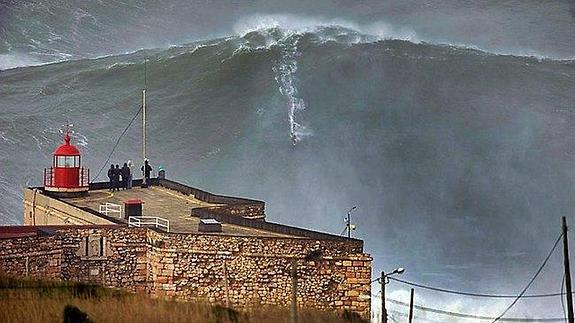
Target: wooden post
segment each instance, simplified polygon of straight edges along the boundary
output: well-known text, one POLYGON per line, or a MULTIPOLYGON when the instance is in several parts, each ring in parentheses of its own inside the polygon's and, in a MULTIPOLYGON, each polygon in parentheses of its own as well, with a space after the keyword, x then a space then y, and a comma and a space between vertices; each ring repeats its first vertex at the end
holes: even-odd
POLYGON ((26 256, 25 261, 25 276, 28 277, 29 275, 29 256, 26 256))
POLYGON ((414 290, 415 289, 411 288, 410 295, 410 299, 409 316, 409 321, 407 322, 412 323, 413 321, 413 315, 414 297, 414 290))
POLYGON ((383 323, 387 323, 387 313, 385 301, 385 274, 382 270, 380 278, 381 290, 381 322, 383 323))
POLYGON ((573 308, 572 291, 569 259, 568 242, 567 229, 566 218, 564 215, 562 218, 562 228, 564 259, 564 270, 565 276, 566 294, 568 317, 568 323, 574 323, 574 315, 573 308))
POLYGON ((294 257, 291 261, 291 277, 292 281, 291 302, 291 312, 290 310, 291 323, 298 323, 297 310, 297 258, 294 257))
POLYGON ((226 259, 224 259, 223 262, 224 280, 225 297, 226 307, 228 308, 230 307, 229 300, 229 289, 228 274, 226 262, 226 259))

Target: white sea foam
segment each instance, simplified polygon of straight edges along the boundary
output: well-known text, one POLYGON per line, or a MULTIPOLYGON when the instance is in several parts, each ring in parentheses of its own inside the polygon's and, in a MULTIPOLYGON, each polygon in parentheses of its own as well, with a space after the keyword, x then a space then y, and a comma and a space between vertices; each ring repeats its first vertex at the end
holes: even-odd
POLYGON ((396 28, 382 21, 369 24, 360 24, 342 19, 331 19, 320 17, 306 17, 290 15, 252 15, 241 18, 234 26, 233 29, 236 34, 243 35, 255 31, 263 31, 275 28, 279 28, 288 34, 310 32, 315 32, 327 27, 337 27, 350 30, 366 36, 373 36, 365 38, 358 38, 358 40, 364 39, 370 42, 387 39, 398 39, 419 42, 419 38, 414 31, 406 27, 396 28))
POLYGON ((16 141, 6 136, 6 132, 2 131, 0 131, 0 139, 1 139, 6 142, 11 144, 15 144, 16 142, 16 141))
POLYGON ((298 121, 306 107, 305 101, 298 94, 298 90, 295 84, 295 76, 298 66, 297 59, 300 54, 298 50, 298 45, 297 40, 291 44, 286 44, 282 51, 281 57, 273 68, 275 75, 275 79, 278 84, 280 93, 288 99, 288 121, 290 129, 290 136, 294 146, 304 138, 313 135, 312 131, 303 125, 298 121))
POLYGON ((77 145, 84 147, 88 146, 88 140, 86 136, 80 133, 75 131, 73 134, 73 136, 77 145))
POLYGON ((4 54, 0 54, 0 70, 5 70, 19 67, 42 64, 31 57, 26 55, 4 54))
MULTIPOLYGON (((529 48, 489 48, 468 43, 434 39, 421 37, 415 30, 407 26, 397 26, 383 21, 379 21, 363 24, 341 19, 333 19, 322 17, 299 16, 286 14, 255 14, 240 18, 234 25, 233 30, 236 34, 243 36, 250 32, 257 31, 262 32, 275 28, 280 29, 287 34, 315 32, 327 27, 337 27, 358 33, 365 37, 355 37, 351 43, 361 43, 385 40, 402 40, 417 43, 425 42, 429 44, 477 50, 487 54, 507 56, 526 57, 542 60, 569 61, 575 60, 575 55, 571 57, 559 57, 549 54, 545 54, 529 48)), ((324 41, 336 40, 327 35, 320 35, 324 41)))

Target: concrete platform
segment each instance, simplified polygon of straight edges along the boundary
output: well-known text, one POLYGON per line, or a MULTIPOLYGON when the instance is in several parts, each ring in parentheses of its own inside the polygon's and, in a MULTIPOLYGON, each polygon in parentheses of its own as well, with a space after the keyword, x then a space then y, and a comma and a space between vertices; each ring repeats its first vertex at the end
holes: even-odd
MULTIPOLYGON (((199 218, 191 216, 191 209, 196 208, 221 205, 201 201, 190 195, 186 195, 179 192, 158 186, 151 186, 147 188, 135 187, 129 190, 123 190, 115 192, 111 192, 106 189, 98 190, 90 190, 89 195, 85 197, 75 198, 60 198, 64 201, 79 207, 86 207, 98 212, 99 206, 108 203, 118 204, 124 206, 124 202, 130 199, 139 199, 144 202, 142 212, 144 216, 149 216, 160 217, 166 219, 170 222, 170 232, 177 233, 198 233, 199 218)), ((297 236, 282 234, 253 228, 230 224, 222 223, 222 233, 206 233, 202 232, 202 234, 221 234, 251 236, 274 237, 297 237, 297 236)), ((127 220, 123 218, 123 212, 120 214, 109 214, 109 216, 114 217, 127 224, 127 220)))

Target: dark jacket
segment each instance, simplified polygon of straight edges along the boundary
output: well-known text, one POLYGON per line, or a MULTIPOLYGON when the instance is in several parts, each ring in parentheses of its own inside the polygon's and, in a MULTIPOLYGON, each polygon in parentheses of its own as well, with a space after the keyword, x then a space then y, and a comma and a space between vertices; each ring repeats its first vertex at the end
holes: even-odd
POLYGON ((119 168, 115 168, 113 174, 113 178, 115 181, 119 181, 121 173, 121 170, 119 168))
POLYGON ((151 170, 152 172, 152 168, 147 162, 145 165, 141 167, 141 169, 144 173, 144 175, 146 178, 150 178, 151 170))
POLYGON ((121 170, 121 174, 123 179, 125 180, 129 178, 130 176, 130 168, 126 165, 127 166, 123 166, 121 170))

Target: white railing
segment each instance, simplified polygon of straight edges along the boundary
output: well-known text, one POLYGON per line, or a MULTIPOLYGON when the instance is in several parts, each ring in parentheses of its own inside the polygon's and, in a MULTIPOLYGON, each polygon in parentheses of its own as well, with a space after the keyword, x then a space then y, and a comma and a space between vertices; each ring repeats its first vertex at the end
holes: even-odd
POLYGON ((140 227, 148 225, 154 226, 154 227, 163 229, 167 232, 170 232, 170 227, 169 220, 162 218, 158 217, 144 216, 130 216, 128 219, 128 227, 140 227))
POLYGON ((99 206, 99 212, 108 216, 108 215, 116 213, 118 217, 122 217, 122 206, 117 204, 107 202, 107 203, 100 205, 99 206))

